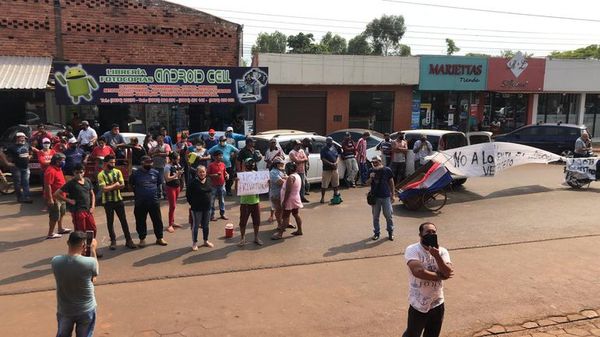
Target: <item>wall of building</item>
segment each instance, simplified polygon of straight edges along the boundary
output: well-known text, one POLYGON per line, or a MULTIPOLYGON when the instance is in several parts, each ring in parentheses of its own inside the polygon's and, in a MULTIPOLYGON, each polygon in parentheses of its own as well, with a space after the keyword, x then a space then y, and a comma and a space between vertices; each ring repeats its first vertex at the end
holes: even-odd
POLYGON ((349 122, 349 113, 350 91, 391 91, 395 92, 393 123, 394 130, 402 130, 410 128, 412 97, 413 86, 321 86, 275 85, 271 84, 269 90, 269 103, 257 105, 256 132, 278 129, 278 108, 277 104, 279 91, 323 91, 327 92, 327 102, 326 133, 330 133, 340 129, 348 128, 349 122), (341 120, 335 121, 335 115, 341 116, 341 120))
POLYGON ((555 59, 547 59, 546 64, 544 83, 544 92, 600 92, 600 62, 597 60, 577 60, 555 59))
MULTIPOLYGON (((238 66, 240 58, 241 26, 193 9, 164 1, 156 0, 61 0, 60 12, 61 16, 62 43, 65 61, 87 63, 192 65, 217 66, 238 66)), ((0 14, 0 42, 2 55, 29 56, 57 56, 55 40, 55 15, 53 0, 0 0, 3 5, 0 14)))

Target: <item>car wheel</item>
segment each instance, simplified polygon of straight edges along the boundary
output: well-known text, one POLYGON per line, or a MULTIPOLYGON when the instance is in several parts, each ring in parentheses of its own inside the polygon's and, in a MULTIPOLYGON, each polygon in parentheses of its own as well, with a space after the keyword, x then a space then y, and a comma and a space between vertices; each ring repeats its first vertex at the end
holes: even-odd
POLYGON ((467 180, 467 178, 463 178, 461 179, 454 179, 452 182, 452 186, 454 187, 458 187, 463 185, 467 180))

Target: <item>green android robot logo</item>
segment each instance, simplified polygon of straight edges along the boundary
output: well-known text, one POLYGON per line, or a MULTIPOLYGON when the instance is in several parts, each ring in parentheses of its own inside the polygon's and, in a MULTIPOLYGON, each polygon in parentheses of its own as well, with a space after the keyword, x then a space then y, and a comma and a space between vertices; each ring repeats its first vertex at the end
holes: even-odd
POLYGON ((79 66, 75 67, 66 67, 64 74, 59 72, 55 72, 55 78, 61 86, 66 88, 72 102, 76 105, 80 103, 80 99, 82 98, 88 102, 92 100, 92 91, 98 90, 98 85, 95 79, 79 66))

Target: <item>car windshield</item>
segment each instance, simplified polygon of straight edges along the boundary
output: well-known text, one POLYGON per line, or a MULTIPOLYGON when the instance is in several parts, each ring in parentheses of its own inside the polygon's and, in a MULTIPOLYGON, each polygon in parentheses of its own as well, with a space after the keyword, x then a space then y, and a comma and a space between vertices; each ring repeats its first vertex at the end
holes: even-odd
POLYGON ((469 138, 470 144, 473 145, 478 144, 485 143, 489 142, 489 137, 485 135, 470 135, 469 138))
MULTIPOLYGON (((451 133, 449 134, 443 135, 443 137, 444 145, 442 150, 446 150, 460 147, 468 145, 467 144, 467 140, 465 136, 463 134, 459 133, 451 133)), ((434 145, 434 150, 438 149, 437 148, 437 144, 435 147, 434 145)))

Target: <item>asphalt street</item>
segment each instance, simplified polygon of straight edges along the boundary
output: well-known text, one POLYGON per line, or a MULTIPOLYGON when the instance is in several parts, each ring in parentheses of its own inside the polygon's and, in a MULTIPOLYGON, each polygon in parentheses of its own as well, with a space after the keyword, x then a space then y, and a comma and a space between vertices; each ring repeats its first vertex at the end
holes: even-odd
MULTIPOLYGON (((449 249, 457 268, 457 276, 447 284, 449 302, 454 302, 454 308, 447 311, 447 335, 459 336, 480 330, 487 324, 504 323, 600 307, 600 300, 591 295, 600 291, 597 277, 600 267, 594 256, 600 234, 598 219, 600 209, 595 205, 600 185, 577 191, 562 185, 562 165, 530 165, 509 170, 493 178, 472 178, 461 188, 449 193, 449 202, 439 213, 407 211, 400 205, 394 206, 395 241, 370 241, 372 233, 370 209, 365 200, 366 188, 343 190, 344 203, 336 206, 318 204, 316 192, 308 196, 311 201, 301 212, 305 225, 305 235, 274 242, 268 239, 274 226, 264 221, 260 233, 266 245, 259 247, 251 243, 242 249, 236 246, 239 232, 231 240, 223 239, 226 222, 237 224, 238 212, 234 197, 228 203, 229 221, 211 222, 211 240, 216 247, 192 252, 188 227, 166 235, 169 247, 152 246, 132 251, 120 246, 115 252, 105 248, 97 291, 101 308, 103 294, 111 294, 104 304, 113 316, 104 316, 100 330, 116 336, 126 327, 128 332, 155 328, 156 316, 163 317, 161 307, 181 307, 181 326, 172 331, 182 331, 189 325, 195 301, 216 303, 209 316, 223 317, 206 329, 218 328, 233 337, 243 330, 255 336, 264 331, 269 335, 356 335, 369 334, 369 319, 382 315, 377 323, 392 324, 388 329, 376 328, 376 335, 397 335, 404 325, 406 306, 406 270, 402 254, 407 245, 417 241, 417 226, 424 221, 432 221, 437 224, 441 244, 449 249), (300 304, 307 307, 285 324, 275 323, 273 330, 258 330, 251 317, 243 317, 248 330, 229 321, 230 314, 254 302, 261 305, 260 321, 276 321, 283 308, 300 304), (150 308, 155 312, 142 320, 112 308, 123 301, 135 308, 150 308), (198 298, 184 293, 195 284, 203 284, 198 298), (284 302, 270 300, 269 292, 275 292, 284 302), (323 317, 326 312, 340 312, 331 316, 340 322, 323 317), (242 292, 234 285, 249 282, 242 292), (152 296, 140 289, 147 289, 162 295, 152 296), (308 330, 295 330, 293 326, 303 326, 308 330)), ((54 282, 49 265, 50 258, 65 251, 66 239, 43 241, 47 227, 47 216, 39 199, 32 205, 17 205, 10 196, 0 198, 0 252, 2 263, 0 274, 0 309, 26 308, 39 304, 38 311, 47 312, 47 329, 53 329, 54 282)), ((104 213, 100 206, 96 211, 101 248, 108 244, 104 213)), ((187 223, 187 207, 181 198, 176 219, 181 223, 187 223)), ((268 217, 268 202, 263 202, 262 220, 268 217)), ((134 223, 131 204, 128 210, 131 229, 134 223)), ((167 210, 165 201, 162 210, 165 219, 167 210)))

